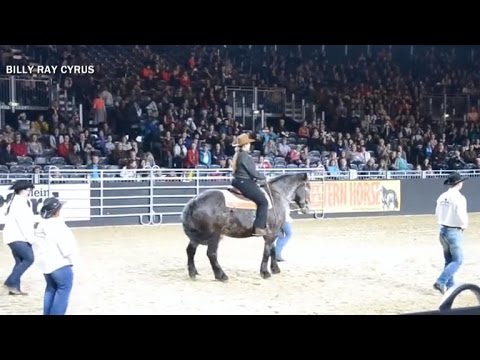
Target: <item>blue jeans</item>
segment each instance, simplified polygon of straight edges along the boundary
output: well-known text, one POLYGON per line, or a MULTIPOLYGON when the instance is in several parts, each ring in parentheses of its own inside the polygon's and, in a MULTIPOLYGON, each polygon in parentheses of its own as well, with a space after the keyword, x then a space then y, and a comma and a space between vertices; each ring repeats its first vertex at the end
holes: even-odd
POLYGON ((463 233, 461 229, 441 227, 439 236, 441 244, 443 248, 445 263, 444 269, 436 282, 441 285, 446 285, 447 289, 454 285, 454 274, 457 272, 463 261, 463 233))
POLYGON ((11 273, 5 281, 4 283, 7 287, 11 287, 17 289, 15 290, 21 291, 20 284, 21 286, 21 278, 28 268, 33 264, 34 260, 34 255, 31 244, 27 242, 23 241, 16 241, 8 244, 10 248, 15 261, 15 264, 13 268, 11 273))
POLYGON ((282 250, 289 241, 292 235, 292 230, 291 223, 289 222, 285 222, 283 227, 281 229, 283 233, 279 235, 277 239, 275 248, 276 250, 276 257, 277 259, 281 259, 282 250))
POLYGON ((73 273, 72 266, 68 265, 58 269, 49 274, 44 274, 46 281, 46 287, 44 297, 44 315, 64 315, 68 307, 69 299, 73 284, 73 273))

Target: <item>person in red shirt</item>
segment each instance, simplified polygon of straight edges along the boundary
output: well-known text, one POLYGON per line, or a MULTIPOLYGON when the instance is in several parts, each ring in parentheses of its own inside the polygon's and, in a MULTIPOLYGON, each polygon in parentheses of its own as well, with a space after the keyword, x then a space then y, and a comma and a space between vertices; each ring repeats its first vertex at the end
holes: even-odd
POLYGON ((22 157, 27 156, 28 152, 28 148, 26 144, 22 139, 20 134, 18 132, 15 136, 15 140, 11 145, 11 154, 14 156, 20 156, 22 157))
POLYGON ((70 139, 69 135, 65 135, 64 137, 64 141, 58 145, 57 150, 57 155, 65 158, 69 155, 70 151, 70 139))
POLYGON ((185 88, 186 88, 190 87, 191 83, 191 81, 187 73, 185 72, 184 72, 180 79, 180 85, 185 88))
POLYGON ((307 121, 304 121, 303 124, 303 126, 299 128, 298 132, 298 136, 304 138, 309 138, 310 136, 310 132, 307 121))
POLYGON ((171 74, 169 70, 169 69, 168 65, 166 68, 162 70, 161 75, 162 80, 167 81, 169 81, 171 76, 171 74))
POLYGON ((290 161, 290 163, 299 165, 301 163, 300 159, 300 155, 299 151, 295 148, 294 148, 289 152, 288 157, 290 161))
POLYGON ((152 70, 150 65, 147 65, 142 71, 142 76, 144 79, 148 79, 149 77, 154 75, 154 74, 153 70, 152 70))
POLYGON ((196 143, 191 143, 191 148, 187 150, 187 154, 185 160, 185 167, 188 168, 192 168, 196 167, 199 163, 199 154, 196 145, 196 143))

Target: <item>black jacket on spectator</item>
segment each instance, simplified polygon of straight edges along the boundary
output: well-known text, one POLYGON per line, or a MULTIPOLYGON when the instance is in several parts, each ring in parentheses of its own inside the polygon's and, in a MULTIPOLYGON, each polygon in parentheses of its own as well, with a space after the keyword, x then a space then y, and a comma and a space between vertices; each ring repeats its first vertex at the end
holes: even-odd
POLYGON ((2 146, 0 149, 0 164, 3 165, 7 164, 8 163, 16 162, 17 160, 16 156, 15 156, 11 154, 7 151, 6 146, 2 146))

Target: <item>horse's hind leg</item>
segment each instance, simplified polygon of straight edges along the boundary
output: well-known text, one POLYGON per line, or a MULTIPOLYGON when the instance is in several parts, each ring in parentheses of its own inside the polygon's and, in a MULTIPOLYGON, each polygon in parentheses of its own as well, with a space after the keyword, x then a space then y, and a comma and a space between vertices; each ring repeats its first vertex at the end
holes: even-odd
POLYGON ((222 281, 227 281, 228 277, 224 272, 218 262, 217 257, 217 252, 220 239, 220 234, 215 234, 210 240, 208 244, 207 253, 210 263, 216 279, 222 281))
POLYGON ((193 280, 197 277, 195 276, 199 274, 195 266, 194 259, 196 251, 197 248, 199 244, 197 242, 191 241, 190 241, 188 245, 186 250, 188 258, 188 270, 190 278, 193 280))
MULTIPOLYGON (((264 237, 265 240, 264 249, 261 265, 260 270, 261 277, 265 279, 266 279, 272 276, 268 270, 268 261, 271 256, 272 251, 272 247, 275 253, 274 246, 275 237, 264 237)), ((272 272, 279 271, 278 265, 276 261, 276 260, 274 255, 272 258, 272 272)))

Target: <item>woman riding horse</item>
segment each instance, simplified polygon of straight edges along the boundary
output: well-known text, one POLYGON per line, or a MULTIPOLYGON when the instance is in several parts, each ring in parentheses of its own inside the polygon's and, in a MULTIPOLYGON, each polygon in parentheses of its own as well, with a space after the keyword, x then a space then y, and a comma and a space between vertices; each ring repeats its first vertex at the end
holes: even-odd
POLYGON ((236 188, 247 198, 256 203, 257 207, 256 214, 256 218, 254 222, 254 227, 253 236, 263 236, 267 235, 266 224, 267 224, 268 202, 264 194, 256 183, 266 183, 266 177, 257 171, 255 163, 249 154, 251 143, 255 141, 249 138, 248 134, 242 134, 238 136, 237 141, 233 146, 238 148, 235 154, 232 162, 233 176, 232 186, 236 188))

